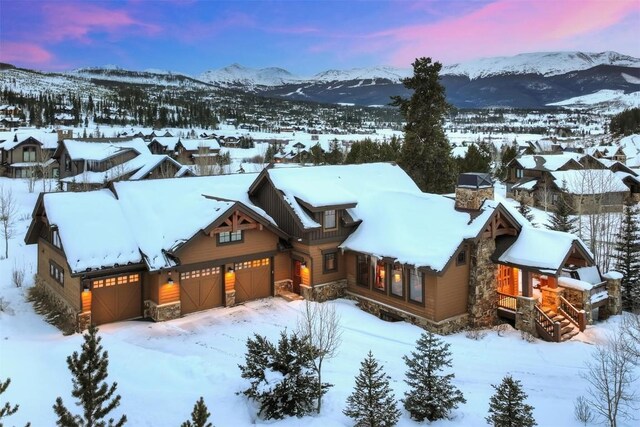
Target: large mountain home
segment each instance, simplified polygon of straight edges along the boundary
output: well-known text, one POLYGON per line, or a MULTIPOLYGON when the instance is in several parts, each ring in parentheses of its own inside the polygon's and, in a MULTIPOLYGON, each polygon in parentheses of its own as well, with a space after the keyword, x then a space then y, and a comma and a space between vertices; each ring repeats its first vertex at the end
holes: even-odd
POLYGON ((503 317, 513 322, 516 327, 551 341, 561 341, 582 330, 594 315, 604 316, 620 312, 619 277, 602 278, 587 247, 574 235, 533 228, 518 214, 493 200, 493 184, 486 174, 461 174, 454 198, 422 193, 401 167, 386 163, 356 165, 268 168, 259 173, 113 183, 108 189, 79 193, 47 193, 39 196, 25 242, 38 245, 37 284, 64 303, 80 330, 90 322, 98 324, 146 317, 160 322, 190 313, 276 295, 320 301, 343 296, 355 299, 361 308, 387 320, 406 320, 444 334, 467 327, 491 326, 503 317))
POLYGON ((60 181, 65 189, 72 190, 83 190, 101 188, 112 182, 122 180, 134 180, 173 177, 179 177, 193 174, 190 170, 169 156, 152 154, 144 141, 140 138, 122 138, 113 140, 80 140, 64 139, 59 145, 54 155, 61 165, 60 181))
POLYGON ((58 162, 52 157, 61 138, 70 137, 71 131, 48 132, 32 129, 26 129, 13 132, 0 132, 0 150, 2 175, 13 178, 27 178, 35 176, 57 177, 59 173, 58 162))

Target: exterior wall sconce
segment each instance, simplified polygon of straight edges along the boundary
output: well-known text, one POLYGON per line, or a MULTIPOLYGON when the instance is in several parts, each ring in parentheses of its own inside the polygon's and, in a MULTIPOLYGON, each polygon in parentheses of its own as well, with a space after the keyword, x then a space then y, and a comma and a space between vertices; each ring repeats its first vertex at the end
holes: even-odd
POLYGON ((302 261, 300 265, 301 268, 307 268, 307 265, 305 261, 302 261))
POLYGON ((233 267, 228 267, 228 268, 227 272, 230 273, 234 273, 234 271, 235 271, 233 267))
POLYGON ((85 283, 83 286, 83 292, 86 293, 90 292, 89 284, 85 283))
POLYGON ((167 284, 169 285, 173 285, 174 283, 174 282, 171 276, 171 272, 169 272, 168 275, 167 284))

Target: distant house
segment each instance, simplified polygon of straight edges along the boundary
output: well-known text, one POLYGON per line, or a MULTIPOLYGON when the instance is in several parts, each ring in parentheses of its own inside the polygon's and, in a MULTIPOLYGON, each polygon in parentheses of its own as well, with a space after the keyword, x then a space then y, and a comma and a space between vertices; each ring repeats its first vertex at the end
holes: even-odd
POLYGON ((7 132, 0 135, 0 150, 2 173, 5 176, 13 178, 27 178, 33 176, 45 176, 54 178, 58 176, 59 172, 58 163, 53 158, 53 154, 58 145, 59 133, 51 132, 44 132, 36 130, 21 130, 14 132, 7 132), (7 139, 2 141, 3 137, 7 139))
POLYGON ((172 156, 176 156, 176 146, 180 139, 179 137, 154 137, 148 145, 149 150, 154 154, 166 154, 172 156))
POLYGON ((186 139, 182 138, 175 144, 175 157, 181 162, 185 164, 195 164, 202 160, 206 162, 214 162, 220 151, 220 145, 216 139, 186 139))
POLYGON ((531 228, 519 214, 493 200, 493 184, 486 174, 461 174, 454 199, 421 192, 407 174, 392 163, 336 166, 269 168, 260 173, 131 182, 115 182, 107 189, 82 193, 53 193, 40 195, 25 242, 38 245, 38 270, 36 283, 65 306, 79 327, 137 318, 165 321, 193 312, 276 295, 320 301, 345 296, 356 300, 362 309, 387 320, 405 320, 442 334, 468 327, 491 326, 501 318, 514 322, 515 327, 550 341, 566 340, 582 329, 603 306, 612 314, 620 312, 619 278, 601 276, 586 245, 572 234, 531 228))

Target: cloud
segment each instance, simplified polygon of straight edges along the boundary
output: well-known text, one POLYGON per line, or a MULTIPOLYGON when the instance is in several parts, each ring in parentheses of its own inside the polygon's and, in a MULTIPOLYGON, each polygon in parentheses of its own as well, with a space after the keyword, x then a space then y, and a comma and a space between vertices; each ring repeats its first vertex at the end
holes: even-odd
MULTIPOLYGON (((399 66, 406 66, 417 57, 430 56, 442 62, 448 63, 486 56, 509 55, 530 51, 578 49, 591 50, 589 42, 596 35, 613 28, 620 22, 628 19, 630 15, 639 15, 640 3, 636 0, 577 0, 555 1, 517 0, 498 0, 460 16, 447 18, 429 24, 402 26, 371 33, 364 39, 355 39, 350 48, 355 52, 362 49, 370 50, 371 45, 385 46, 378 52, 391 51, 386 62, 399 66)), ((636 30, 630 25, 627 36, 630 40, 636 40, 638 21, 636 17, 636 30)))
POLYGON ((52 61, 54 57, 53 54, 37 44, 28 42, 20 42, 2 41, 0 52, 0 62, 10 63, 14 64, 18 63, 22 65, 37 65, 46 64, 52 61))
POLYGON ((91 42, 90 34, 98 32, 106 33, 116 38, 129 32, 133 32, 150 36, 158 34, 162 27, 135 19, 128 11, 105 8, 93 3, 57 3, 47 4, 43 6, 44 20, 46 29, 45 33, 48 40, 52 42, 59 42, 65 40, 72 39, 87 43, 91 42))

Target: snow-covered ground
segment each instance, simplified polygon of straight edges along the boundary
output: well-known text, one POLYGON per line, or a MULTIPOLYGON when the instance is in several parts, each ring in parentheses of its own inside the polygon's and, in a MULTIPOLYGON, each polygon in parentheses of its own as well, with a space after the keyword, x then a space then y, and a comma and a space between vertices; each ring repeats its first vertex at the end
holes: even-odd
MULTIPOLYGON (((352 301, 342 299, 332 302, 340 315, 343 338, 338 356, 326 362, 323 379, 335 385, 326 394, 321 414, 275 422, 256 419, 256 406, 237 393, 248 386, 240 377, 239 364, 244 363, 246 339, 256 333, 264 335, 275 341, 282 329, 292 330, 304 306, 303 302, 287 302, 278 298, 267 298, 231 308, 221 308, 194 314, 168 322, 129 321, 103 326, 100 333, 110 357, 109 380, 118 382, 118 392, 122 397, 122 405, 114 412, 127 414, 129 426, 175 426, 187 419, 197 398, 203 396, 212 414, 211 419, 216 426, 240 426, 256 424, 271 424, 281 426, 345 426, 353 424, 342 412, 347 396, 351 393, 360 362, 371 349, 392 379, 391 385, 398 399, 405 393, 403 356, 411 351, 422 330, 405 322, 391 323, 383 321, 358 309, 352 301)), ((586 383, 580 376, 596 342, 601 342, 620 320, 615 317, 608 322, 589 327, 570 342, 559 344, 538 341, 531 343, 522 340, 519 332, 510 329, 503 337, 490 330, 484 339, 477 341, 466 338, 464 332, 442 338, 451 345, 456 384, 463 392, 468 402, 452 413, 454 420, 434 422, 433 426, 484 426, 492 384, 497 384, 508 373, 521 380, 540 426, 580 426, 573 416, 573 400, 585 391, 586 383)), ((27 192, 26 182, 2 178, 0 185, 12 189, 19 205, 17 233, 10 243, 9 259, 0 259, 0 297, 10 303, 10 313, 0 311, 0 379, 11 377, 12 383, 0 400, 20 404, 19 412, 7 420, 8 425, 21 425, 30 420, 33 426, 54 426, 55 419, 52 407, 56 396, 62 396, 66 404, 75 410, 70 396, 71 380, 65 358, 79 349, 82 339, 79 334, 65 337, 41 318, 24 299, 26 288, 32 285, 36 264, 36 246, 25 246, 23 239, 37 194, 27 192), (10 283, 13 266, 24 267, 27 274, 25 287, 17 288, 10 283)), ((399 426, 418 425, 403 411, 399 426)))

